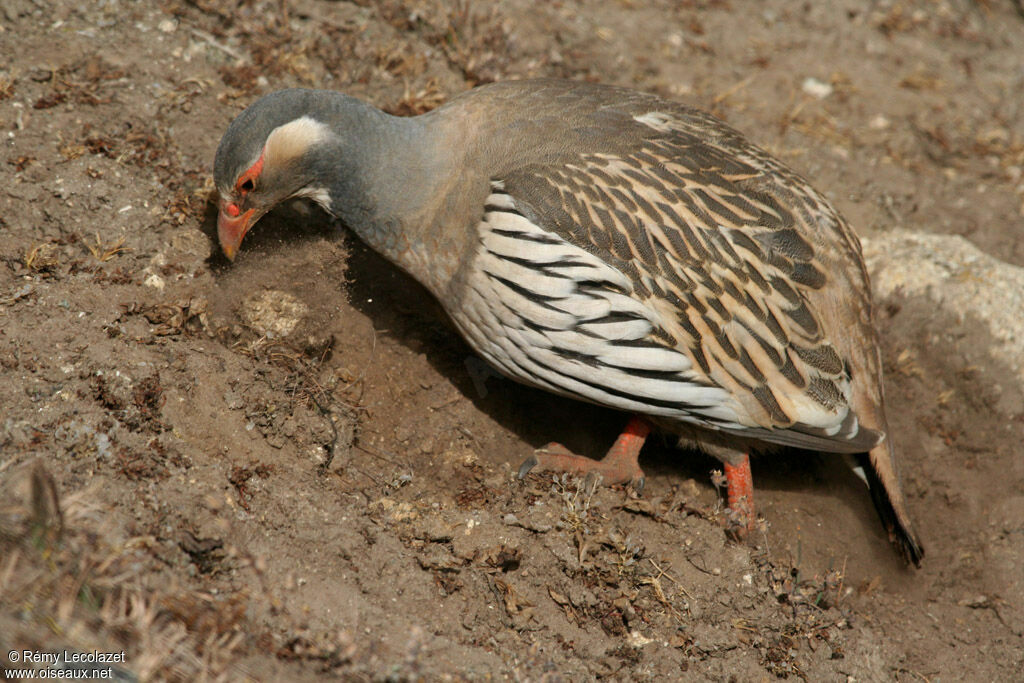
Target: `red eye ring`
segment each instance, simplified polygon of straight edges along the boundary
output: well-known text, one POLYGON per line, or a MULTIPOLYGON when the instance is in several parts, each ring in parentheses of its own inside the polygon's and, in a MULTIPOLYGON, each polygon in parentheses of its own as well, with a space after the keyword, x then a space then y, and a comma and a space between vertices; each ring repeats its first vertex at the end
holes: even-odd
POLYGON ((234 218, 240 215, 240 209, 236 203, 229 203, 225 208, 226 213, 231 217, 234 218))
POLYGON ((236 182, 235 191, 243 197, 256 189, 256 181, 262 172, 264 160, 264 151, 253 165, 242 174, 236 182))

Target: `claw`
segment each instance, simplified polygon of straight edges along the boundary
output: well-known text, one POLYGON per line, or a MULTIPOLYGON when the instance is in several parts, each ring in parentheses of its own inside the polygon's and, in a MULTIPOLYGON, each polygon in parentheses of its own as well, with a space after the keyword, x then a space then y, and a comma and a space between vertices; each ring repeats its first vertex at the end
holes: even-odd
POLYGON ((532 454, 522 462, 519 468, 517 476, 518 479, 524 479, 529 473, 532 470, 539 464, 539 460, 536 454, 532 454))

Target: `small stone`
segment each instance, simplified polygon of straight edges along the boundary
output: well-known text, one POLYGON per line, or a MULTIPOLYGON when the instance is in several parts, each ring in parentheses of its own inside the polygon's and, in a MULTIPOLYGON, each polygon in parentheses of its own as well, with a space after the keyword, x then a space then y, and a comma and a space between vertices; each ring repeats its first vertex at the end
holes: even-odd
POLYGON ((833 93, 833 87, 829 84, 814 78, 809 77, 803 81, 802 86, 803 92, 818 99, 824 99, 833 93))
POLYGON ((891 126, 891 122, 889 118, 882 114, 876 114, 869 122, 869 127, 874 130, 883 130, 887 129, 891 126))
POLYGON ((653 641, 652 639, 646 637, 637 631, 630 631, 627 638, 629 645, 637 649, 639 649, 653 641))
POLYGON ((144 280, 143 284, 147 286, 152 287, 159 290, 163 290, 165 287, 165 283, 164 279, 155 273, 152 273, 144 280))
POLYGON ((965 606, 976 609, 988 607, 990 604, 989 598, 984 595, 978 595, 960 600, 958 604, 961 606, 965 606))

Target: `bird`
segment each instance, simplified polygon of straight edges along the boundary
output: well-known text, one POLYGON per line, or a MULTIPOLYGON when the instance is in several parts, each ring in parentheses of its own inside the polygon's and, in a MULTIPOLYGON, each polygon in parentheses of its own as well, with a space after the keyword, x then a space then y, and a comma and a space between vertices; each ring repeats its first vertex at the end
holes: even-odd
POLYGON ((519 474, 531 470, 600 474, 606 484, 644 484, 638 454, 653 429, 721 459, 736 534, 745 537, 756 521, 750 456, 788 448, 844 456, 864 481, 890 539, 907 562, 919 566, 925 552, 909 517, 885 412, 881 358, 868 276, 857 235, 834 207, 802 177, 719 119, 700 109, 635 89, 557 79, 494 82, 471 89, 418 117, 396 117, 344 92, 291 88, 264 95, 242 111, 228 126, 214 156, 218 242, 232 262, 246 233, 272 208, 293 197, 309 199, 431 292, 473 351, 504 375, 523 384, 621 411, 626 427, 601 461, 575 454, 555 442, 529 456, 519 474))

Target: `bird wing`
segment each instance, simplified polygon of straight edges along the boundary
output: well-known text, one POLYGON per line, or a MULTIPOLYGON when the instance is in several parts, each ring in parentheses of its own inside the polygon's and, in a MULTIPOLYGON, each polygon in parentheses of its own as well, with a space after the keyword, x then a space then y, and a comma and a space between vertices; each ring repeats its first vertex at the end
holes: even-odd
POLYGON ((787 445, 828 451, 863 452, 879 442, 883 434, 860 425, 850 406, 850 368, 830 340, 829 316, 822 315, 820 302, 828 301, 837 282, 859 281, 856 275, 835 278, 830 270, 861 267, 855 238, 830 206, 798 177, 737 136, 709 136, 669 114, 654 113, 635 119, 651 132, 627 153, 581 153, 573 158, 527 166, 494 180, 479 227, 480 246, 474 259, 462 331, 490 361, 511 377, 560 393, 625 410, 697 424, 787 445))
POLYGON ((583 155, 577 163, 529 167, 493 183, 479 227, 480 240, 467 302, 467 338, 503 372, 521 381, 616 408, 818 450, 862 452, 878 442, 881 434, 861 427, 850 408, 850 376, 846 364, 827 339, 821 320, 809 304, 805 291, 823 288, 828 279, 814 260, 814 249, 801 235, 797 217, 767 191, 737 187, 736 182, 756 177, 753 168, 734 168, 727 174, 686 168, 689 156, 660 154, 628 156, 583 155))

